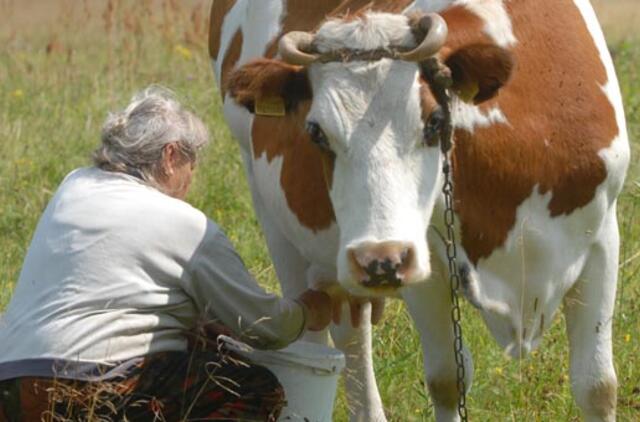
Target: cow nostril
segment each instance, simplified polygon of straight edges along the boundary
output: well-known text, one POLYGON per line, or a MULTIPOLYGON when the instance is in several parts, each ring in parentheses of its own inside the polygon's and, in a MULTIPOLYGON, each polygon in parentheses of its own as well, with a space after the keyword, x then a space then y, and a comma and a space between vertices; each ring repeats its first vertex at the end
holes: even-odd
POLYGON ((374 276, 378 274, 379 263, 380 262, 376 260, 372 260, 365 268, 365 272, 370 276, 374 276))
POLYGON ((402 264, 399 262, 394 263, 392 260, 387 258, 381 265, 383 272, 388 273, 396 273, 402 264))

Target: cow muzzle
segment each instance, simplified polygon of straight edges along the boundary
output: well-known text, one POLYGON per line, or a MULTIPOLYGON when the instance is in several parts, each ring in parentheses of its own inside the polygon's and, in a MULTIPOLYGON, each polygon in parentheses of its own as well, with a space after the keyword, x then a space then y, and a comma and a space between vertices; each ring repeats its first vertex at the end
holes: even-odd
POLYGON ((416 269, 416 251, 412 243, 393 241, 379 243, 365 242, 347 249, 348 261, 352 277, 361 287, 373 289, 396 289, 401 287, 408 281, 412 279, 416 269))

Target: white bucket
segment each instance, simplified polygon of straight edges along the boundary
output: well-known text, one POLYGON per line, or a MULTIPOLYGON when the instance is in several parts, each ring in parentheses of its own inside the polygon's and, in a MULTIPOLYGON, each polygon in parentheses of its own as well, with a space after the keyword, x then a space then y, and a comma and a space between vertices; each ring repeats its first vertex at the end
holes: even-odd
POLYGON ((279 421, 294 421, 331 422, 339 375, 345 366, 345 357, 341 351, 325 346, 304 341, 298 341, 281 350, 271 351, 256 350, 243 343, 225 336, 220 336, 221 340, 227 345, 228 349, 246 357, 254 363, 266 367, 272 371, 284 387, 287 403, 280 416, 279 421))

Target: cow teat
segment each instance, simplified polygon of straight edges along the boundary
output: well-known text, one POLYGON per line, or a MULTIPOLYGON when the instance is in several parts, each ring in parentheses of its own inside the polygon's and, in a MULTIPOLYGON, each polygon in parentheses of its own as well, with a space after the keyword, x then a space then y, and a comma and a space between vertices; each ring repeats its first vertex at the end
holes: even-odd
POLYGON ((413 246, 406 242, 389 241, 380 243, 370 242, 364 242, 348 249, 349 262, 352 276, 363 288, 399 288, 411 277, 415 267, 415 250, 413 246))

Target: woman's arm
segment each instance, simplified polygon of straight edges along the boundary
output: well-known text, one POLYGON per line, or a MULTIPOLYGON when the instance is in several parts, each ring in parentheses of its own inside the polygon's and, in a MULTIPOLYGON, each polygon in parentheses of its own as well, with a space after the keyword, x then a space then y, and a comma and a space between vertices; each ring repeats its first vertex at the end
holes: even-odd
POLYGON ((327 294, 318 292, 304 294, 297 300, 285 299, 266 292, 251 275, 228 239, 216 225, 209 222, 205 236, 190 265, 190 277, 185 278, 185 289, 194 301, 199 311, 207 318, 216 319, 235 333, 242 340, 257 348, 275 349, 284 347, 299 338, 307 328, 318 330, 327 326, 331 317, 331 301, 327 294))

